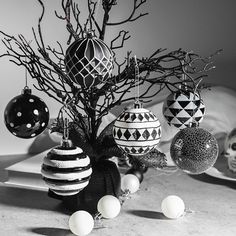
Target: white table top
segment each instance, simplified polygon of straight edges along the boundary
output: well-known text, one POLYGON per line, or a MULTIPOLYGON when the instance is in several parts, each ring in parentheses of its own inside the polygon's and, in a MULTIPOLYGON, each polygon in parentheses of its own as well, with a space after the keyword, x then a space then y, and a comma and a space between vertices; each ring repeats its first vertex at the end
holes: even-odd
MULTIPOLYGON (((150 168, 146 174, 140 190, 137 193, 133 194, 131 199, 127 200, 123 206, 120 214, 117 218, 109 220, 102 220, 106 227, 102 229, 96 229, 89 235, 94 236, 154 236, 160 235, 163 236, 196 236, 236 236, 236 183, 211 177, 205 174, 197 176, 190 176, 180 171, 167 175, 150 168), (193 211, 176 220, 172 220, 165 218, 161 212, 161 201, 167 196, 173 194, 177 195, 184 200, 187 210, 193 211)), ((35 235, 64 236, 74 235, 68 229, 68 224, 69 214, 64 209, 60 202, 54 199, 48 198, 46 191, 35 191, 27 189, 15 188, 0 185, 0 236, 20 236, 35 235)), ((8 166, 0 161, 2 168, 8 166)), ((4 178, 4 174, 1 170, 0 178, 4 178)), ((12 158, 10 162, 15 162, 12 158)))

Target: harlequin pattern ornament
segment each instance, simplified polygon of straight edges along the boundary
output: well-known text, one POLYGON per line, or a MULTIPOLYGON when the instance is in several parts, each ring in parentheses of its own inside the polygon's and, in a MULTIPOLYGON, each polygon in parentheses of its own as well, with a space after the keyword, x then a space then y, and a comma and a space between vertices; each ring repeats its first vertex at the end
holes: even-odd
POLYGON ((190 174, 200 174, 204 172, 214 165, 218 156, 218 150, 219 152, 218 144, 216 138, 212 134, 205 130, 201 128, 193 127, 189 127, 184 129, 183 129, 176 134, 173 139, 171 144, 170 151, 171 157, 175 164, 181 169, 186 172, 190 174))
POLYGON ((73 82, 79 84, 83 87, 88 89, 92 86, 95 86, 105 80, 110 76, 112 70, 113 64, 113 58, 111 49, 101 40, 93 36, 90 31, 85 38, 79 39, 72 43, 69 47, 66 52, 65 61, 66 70, 69 76, 73 82))
POLYGON ((189 91, 178 91, 169 95, 165 101, 163 105, 163 114, 167 121, 169 125, 174 126, 180 129, 186 128, 187 127, 192 123, 200 123, 203 119, 203 117, 205 113, 205 106, 198 93, 194 93, 189 91))
POLYGON ((117 119, 114 124, 113 131, 113 136, 117 146, 130 155, 136 156, 140 156, 146 154, 150 151, 155 147, 156 147, 160 140, 161 134, 161 126, 159 121, 157 117, 150 111, 146 109, 138 107, 139 108, 132 108, 123 112, 117 119))
POLYGON ((49 111, 47 106, 42 99, 36 96, 31 94, 31 90, 26 86, 23 90, 21 95, 14 97, 7 105, 4 112, 4 118, 5 124, 8 130, 14 135, 20 138, 29 139, 27 138, 32 138, 38 135, 45 130, 48 124, 49 118, 49 111))
POLYGON ((41 173, 46 184, 52 192, 62 196, 67 196, 76 194, 82 190, 82 189, 88 185, 90 177, 92 173, 92 170, 89 157, 83 152, 81 148, 72 146, 70 140, 64 140, 62 145, 56 147, 50 150, 50 151, 44 159, 42 164, 41 173))

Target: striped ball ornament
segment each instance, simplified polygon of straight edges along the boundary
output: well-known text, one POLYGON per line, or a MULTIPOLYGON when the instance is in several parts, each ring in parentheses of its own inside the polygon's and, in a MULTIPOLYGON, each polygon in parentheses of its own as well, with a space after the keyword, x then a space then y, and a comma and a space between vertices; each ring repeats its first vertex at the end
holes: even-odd
POLYGON ((77 40, 70 45, 66 52, 65 61, 66 70, 70 78, 73 82, 78 84, 87 89, 88 89, 92 86, 95 86, 104 81, 110 76, 112 70, 113 64, 113 59, 112 52, 108 46, 101 40, 95 37, 88 33, 88 36, 84 38, 77 40))
POLYGON ((180 129, 182 129, 191 126, 192 123, 201 123, 205 114, 205 106, 198 93, 194 93, 189 91, 185 91, 184 94, 182 91, 178 91, 169 95, 165 101, 163 105, 163 114, 165 118, 170 126, 174 126, 180 129))
POLYGON ((42 164, 41 173, 44 180, 49 189, 55 193, 62 196, 67 196, 76 194, 80 192, 84 188, 88 185, 90 177, 92 173, 92 170, 89 157, 83 152, 81 148, 73 146, 67 145, 65 143, 60 146, 58 146, 50 150, 50 151, 44 159, 42 164))
POLYGON ((139 156, 147 154, 151 150, 156 147, 160 140, 161 134, 161 126, 159 121, 157 117, 150 111, 146 109, 142 108, 132 108, 132 109, 124 111, 117 119, 114 124, 113 131, 113 136, 116 143, 119 148, 120 148, 128 154, 134 156, 139 156))

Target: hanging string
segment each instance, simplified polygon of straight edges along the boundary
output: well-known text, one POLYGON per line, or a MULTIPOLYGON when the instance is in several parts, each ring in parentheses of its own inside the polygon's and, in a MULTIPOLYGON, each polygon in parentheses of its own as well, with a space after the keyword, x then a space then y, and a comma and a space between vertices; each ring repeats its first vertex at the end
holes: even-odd
POLYGON ((97 5, 95 11, 94 18, 96 21, 98 13, 100 7, 101 1, 102 0, 97 0, 97 5))
POLYGON ((66 118, 64 119, 63 136, 64 140, 68 140, 69 136, 69 129, 68 125, 69 121, 68 123, 68 118, 66 118))
POLYGON ((139 80, 139 69, 137 61, 136 55, 134 56, 135 68, 135 107, 140 107, 141 105, 140 101, 139 100, 140 95, 139 80))

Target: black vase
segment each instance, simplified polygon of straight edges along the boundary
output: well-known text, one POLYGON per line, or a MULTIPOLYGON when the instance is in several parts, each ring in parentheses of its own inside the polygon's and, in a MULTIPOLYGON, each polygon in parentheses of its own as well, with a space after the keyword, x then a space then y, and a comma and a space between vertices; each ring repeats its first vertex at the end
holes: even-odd
POLYGON ((90 179, 89 184, 81 191, 78 194, 70 196, 59 196, 49 191, 49 196, 55 198, 62 200, 66 209, 72 212, 80 210, 85 210, 94 215, 97 211, 97 204, 100 198, 106 195, 112 195, 118 197, 120 196, 120 185, 121 179, 119 171, 115 163, 111 161, 107 160, 103 160, 93 164, 92 168, 93 172, 90 179))

